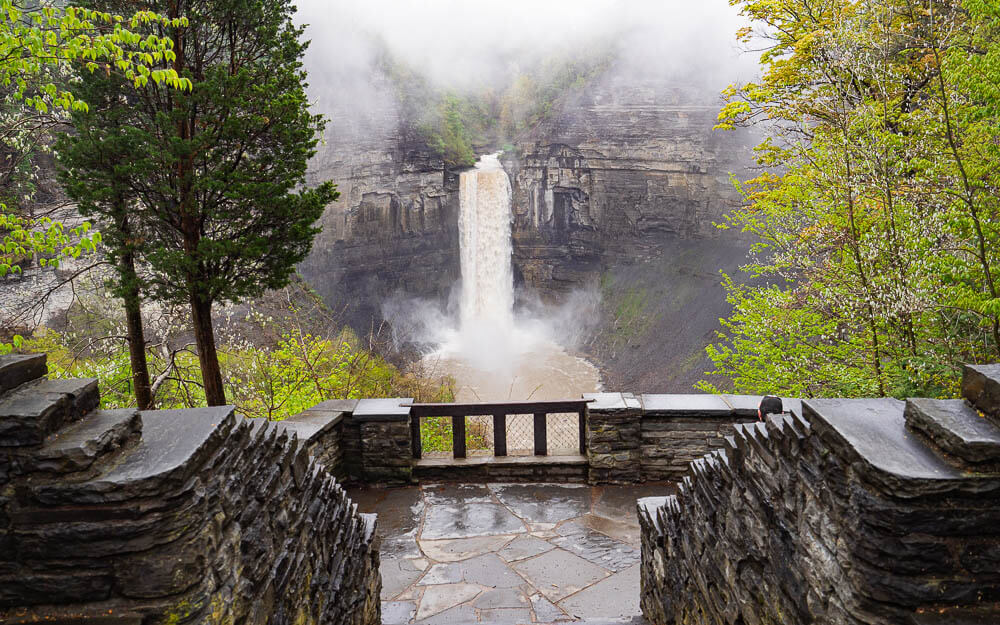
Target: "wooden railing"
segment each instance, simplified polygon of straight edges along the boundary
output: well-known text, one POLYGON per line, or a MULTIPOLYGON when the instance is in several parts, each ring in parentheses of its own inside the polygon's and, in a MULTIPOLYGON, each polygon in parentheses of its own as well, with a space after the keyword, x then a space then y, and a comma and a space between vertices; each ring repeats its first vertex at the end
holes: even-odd
POLYGON ((492 415, 493 424, 494 456, 508 456, 507 415, 533 414, 533 450, 535 455, 547 455, 547 415, 552 414, 576 413, 578 417, 578 447, 581 455, 586 453, 586 417, 587 405, 591 400, 532 401, 495 403, 488 402, 476 403, 418 403, 405 405, 411 408, 411 423, 412 451, 414 458, 422 458, 421 419, 432 417, 452 417, 453 454, 456 459, 467 457, 466 442, 466 418, 470 416, 483 416, 492 415))

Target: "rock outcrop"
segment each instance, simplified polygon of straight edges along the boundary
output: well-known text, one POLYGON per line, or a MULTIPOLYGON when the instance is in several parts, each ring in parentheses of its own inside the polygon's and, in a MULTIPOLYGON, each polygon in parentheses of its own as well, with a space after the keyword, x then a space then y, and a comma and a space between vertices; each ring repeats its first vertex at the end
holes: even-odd
POLYGON ((318 225, 322 228, 307 259, 298 267, 301 274, 335 311, 344 313, 346 322, 363 332, 381 317, 381 302, 397 293, 430 298, 445 298, 460 276, 458 238, 458 173, 451 171, 401 115, 391 98, 393 89, 386 78, 376 75, 374 89, 381 97, 373 97, 367 119, 358 120, 356 110, 343 117, 332 115, 327 141, 310 164, 309 183, 328 180, 336 183, 342 196, 326 210, 318 225))
POLYGON ((740 200, 730 181, 730 172, 742 173, 747 164, 747 136, 743 133, 712 132, 719 106, 718 97, 665 78, 640 78, 613 69, 581 89, 567 96, 558 109, 518 144, 518 155, 504 155, 514 183, 514 262, 525 283, 540 291, 576 288, 612 265, 662 256, 672 239, 713 239, 719 237, 714 223, 740 200))

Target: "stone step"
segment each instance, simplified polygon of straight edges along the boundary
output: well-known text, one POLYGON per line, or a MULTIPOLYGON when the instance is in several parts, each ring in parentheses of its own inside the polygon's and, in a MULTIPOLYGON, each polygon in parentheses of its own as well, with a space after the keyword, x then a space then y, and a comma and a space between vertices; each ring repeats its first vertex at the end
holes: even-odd
POLYGON ((917 434, 907 427, 904 402, 893 399, 816 399, 803 402, 804 415, 823 443, 839 456, 852 464, 852 468, 861 479, 890 496, 907 498, 954 492, 982 492, 995 478, 988 472, 971 471, 946 460, 939 451, 932 449, 925 437, 917 434))
POLYGON ((1000 461, 1000 428, 963 400, 940 400, 919 398, 907 400, 905 410, 906 423, 912 429, 923 434, 950 457, 969 465, 978 465, 1000 461))
MULTIPOLYGON (((0 481, 23 475, 40 474, 44 477, 63 476, 89 471, 99 459, 105 466, 113 461, 117 452, 130 443, 137 440, 141 431, 142 421, 136 409, 119 409, 93 412, 48 437, 41 447, 8 447, 5 457, 0 460, 0 481)), ((90 474, 77 475, 77 479, 86 479, 90 474)))
POLYGON ((79 421, 50 436, 40 450, 33 454, 35 461, 34 470, 43 472, 64 474, 85 471, 93 466, 96 461, 119 450, 131 440, 138 438, 142 429, 142 420, 137 409, 128 409, 98 410, 89 414, 79 421))
POLYGON ((97 380, 92 378, 51 380, 43 379, 27 382, 0 398, 0 447, 41 446, 47 437, 96 408, 100 400, 97 380))
POLYGON ((46 354, 30 354, 24 355, 10 354, 0 356, 0 395, 5 393, 23 384, 47 375, 46 354))
POLYGON ((30 489, 36 501, 50 505, 78 504, 161 496, 187 481, 220 447, 237 424, 233 406, 139 412, 142 422, 142 438, 122 458, 96 477, 83 482, 63 484, 39 485, 30 489))
POLYGON ((963 369, 962 394, 976 408, 1000 423, 1000 363, 990 365, 965 365, 963 369))

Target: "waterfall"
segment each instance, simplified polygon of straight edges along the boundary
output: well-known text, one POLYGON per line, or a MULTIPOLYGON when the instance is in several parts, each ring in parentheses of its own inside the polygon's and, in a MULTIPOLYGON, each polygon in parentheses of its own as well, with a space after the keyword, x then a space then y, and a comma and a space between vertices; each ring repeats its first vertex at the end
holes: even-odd
MULTIPOLYGON (((599 372, 590 362, 567 353, 555 338, 577 323, 578 312, 556 307, 538 309, 537 314, 520 310, 515 318, 512 258, 512 194, 510 180, 500 163, 498 153, 481 157, 475 168, 460 174, 460 197, 459 226, 461 282, 458 316, 442 315, 432 307, 410 304, 403 306, 418 322, 419 333, 437 347, 421 360, 421 366, 434 374, 446 373, 455 380, 457 401, 491 401, 561 399, 600 389, 599 372)), ((576 444, 577 422, 573 420, 555 429, 550 441, 557 439, 555 432, 566 431, 565 439, 576 444)), ((484 429, 486 441, 493 436, 488 419, 468 422, 484 429)), ((509 420, 508 427, 528 431, 509 420)))
POLYGON ((460 211, 459 218, 462 289, 460 316, 462 326, 484 323, 509 329, 513 324, 513 279, 511 261, 512 250, 511 237, 511 183, 499 160, 499 154, 483 155, 474 169, 460 174, 460 211))

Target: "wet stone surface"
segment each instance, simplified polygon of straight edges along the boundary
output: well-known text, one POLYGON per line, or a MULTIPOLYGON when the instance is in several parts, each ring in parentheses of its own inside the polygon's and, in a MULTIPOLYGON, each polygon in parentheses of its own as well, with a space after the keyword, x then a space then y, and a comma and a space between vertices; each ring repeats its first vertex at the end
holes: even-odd
POLYGON ((642 623, 639 606, 639 531, 634 504, 639 497, 672 495, 675 487, 669 484, 614 487, 538 484, 438 485, 406 488, 357 490, 350 493, 362 512, 377 512, 379 532, 382 538, 383 622, 392 624, 481 623, 551 623, 581 620, 642 623))

